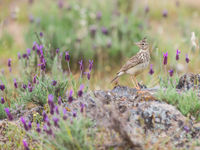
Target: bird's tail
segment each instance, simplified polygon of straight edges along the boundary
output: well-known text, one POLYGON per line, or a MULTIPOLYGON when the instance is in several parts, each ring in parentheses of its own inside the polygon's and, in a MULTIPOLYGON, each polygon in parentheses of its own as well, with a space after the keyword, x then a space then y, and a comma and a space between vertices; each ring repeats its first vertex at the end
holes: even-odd
POLYGON ((120 71, 122 72, 118 72, 116 77, 112 80, 111 79, 111 83, 118 79, 120 76, 124 74, 124 72, 120 71))
POLYGON ((112 78, 111 83, 118 79, 119 76, 118 75, 113 79, 112 78))

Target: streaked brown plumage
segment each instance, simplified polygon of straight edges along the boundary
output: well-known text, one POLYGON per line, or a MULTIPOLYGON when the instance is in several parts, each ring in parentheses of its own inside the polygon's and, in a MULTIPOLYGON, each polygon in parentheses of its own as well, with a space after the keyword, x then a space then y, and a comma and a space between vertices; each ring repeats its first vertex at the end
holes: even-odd
POLYGON ((135 55, 130 58, 121 68, 117 73, 117 75, 111 82, 115 81, 117 78, 126 73, 129 74, 133 75, 134 77, 134 78, 140 73, 149 65, 150 59, 149 46, 147 42, 146 38, 145 38, 139 42, 136 43, 136 44, 140 49, 140 51, 135 55))

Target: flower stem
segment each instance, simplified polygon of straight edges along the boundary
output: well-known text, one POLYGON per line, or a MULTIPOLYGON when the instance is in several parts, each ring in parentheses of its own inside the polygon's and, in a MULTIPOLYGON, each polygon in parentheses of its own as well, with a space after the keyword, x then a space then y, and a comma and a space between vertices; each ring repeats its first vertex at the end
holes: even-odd
POLYGON ((69 62, 67 62, 69 71, 69 72, 71 75, 71 71, 70 67, 69 62))

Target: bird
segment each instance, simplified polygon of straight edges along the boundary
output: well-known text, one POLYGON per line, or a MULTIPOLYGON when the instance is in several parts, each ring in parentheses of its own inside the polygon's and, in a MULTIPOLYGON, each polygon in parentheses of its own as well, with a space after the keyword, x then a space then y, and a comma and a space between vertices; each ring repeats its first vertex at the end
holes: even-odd
POLYGON ((150 58, 149 45, 145 36, 141 41, 135 43, 139 48, 140 49, 138 53, 130 58, 121 68, 116 74, 116 76, 111 82, 111 83, 115 81, 121 76, 125 74, 129 74, 132 75, 131 78, 132 82, 135 84, 135 88, 139 90, 140 88, 137 81, 136 76, 140 74, 143 70, 147 68, 150 62, 150 58))

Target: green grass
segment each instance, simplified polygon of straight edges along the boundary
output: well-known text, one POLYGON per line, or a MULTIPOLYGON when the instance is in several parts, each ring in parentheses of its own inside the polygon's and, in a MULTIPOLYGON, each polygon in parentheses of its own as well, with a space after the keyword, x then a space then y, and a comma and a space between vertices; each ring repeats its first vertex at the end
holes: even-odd
POLYGON ((159 91, 156 96, 157 96, 158 99, 166 102, 170 104, 175 106, 183 115, 188 116, 194 116, 199 122, 200 118, 200 100, 198 96, 197 97, 197 92, 192 90, 187 91, 183 92, 178 92, 177 89, 170 87, 169 88, 161 89, 159 91))
POLYGON ((56 134, 55 132, 55 139, 57 140, 52 140, 48 141, 49 145, 49 147, 53 147, 57 148, 61 150, 93 150, 94 148, 94 134, 91 128, 92 127, 93 123, 90 119, 86 118, 81 118, 77 119, 73 119, 73 124, 68 121, 67 122, 67 123, 63 121, 59 124, 61 124, 60 130, 57 130, 56 134), (90 129, 91 129, 90 132, 87 131, 90 129), (90 134, 89 136, 88 133, 90 134))
POLYGON ((1 104, 0 102, 0 119, 2 119, 6 117, 6 112, 5 114, 4 108, 8 107, 9 106, 5 103, 6 104, 1 104))
POLYGON ((113 15, 113 11, 114 7, 111 2, 97 2, 93 3, 92 8, 90 5, 84 6, 84 4, 78 3, 74 3, 73 1, 69 1, 71 8, 70 10, 64 9, 59 9, 52 1, 49 5, 48 11, 44 11, 46 6, 40 4, 34 5, 31 9, 35 17, 40 17, 40 23, 39 25, 35 23, 31 24, 28 32, 26 35, 26 44, 30 47, 34 38, 33 34, 35 30, 36 31, 43 31, 45 36, 48 37, 48 43, 51 43, 52 49, 60 48, 62 52, 63 51, 68 50, 74 55, 72 59, 76 61, 82 58, 87 59, 96 58, 96 61, 102 65, 103 60, 108 60, 105 58, 111 57, 112 59, 106 63, 112 64, 112 61, 118 59, 122 57, 129 57, 137 52, 137 49, 134 43, 144 37, 144 29, 140 29, 140 25, 144 24, 142 20, 137 17, 132 13, 126 14, 122 11, 120 16, 113 15), (96 35, 93 39, 90 35, 90 28, 94 24, 97 28, 96 35), (98 11, 102 11, 102 16, 101 20, 97 21, 95 17, 98 11), (107 28, 109 33, 108 35, 102 35, 101 29, 103 26, 107 28), (107 47, 107 43, 111 40, 111 47, 107 47), (93 49, 95 45, 96 49, 93 49), (129 20, 126 22, 125 20, 129 20))

